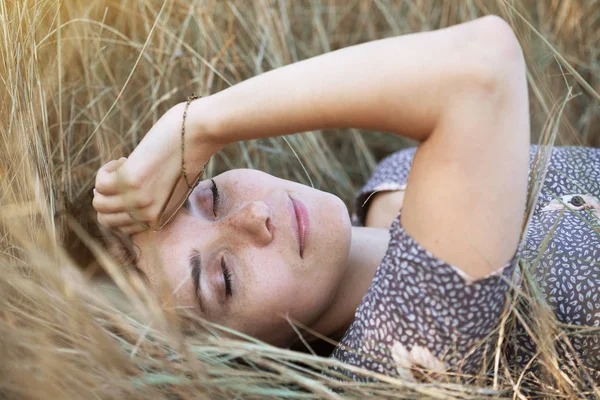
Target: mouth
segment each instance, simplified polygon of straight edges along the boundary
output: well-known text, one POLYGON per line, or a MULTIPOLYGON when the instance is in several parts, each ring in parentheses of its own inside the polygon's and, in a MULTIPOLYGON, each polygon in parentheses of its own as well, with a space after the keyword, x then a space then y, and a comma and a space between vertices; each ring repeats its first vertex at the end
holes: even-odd
POLYGON ((300 257, 303 258, 309 232, 309 219, 308 210, 304 204, 299 200, 294 199, 290 197, 292 206, 290 211, 292 218, 292 229, 298 241, 300 257))

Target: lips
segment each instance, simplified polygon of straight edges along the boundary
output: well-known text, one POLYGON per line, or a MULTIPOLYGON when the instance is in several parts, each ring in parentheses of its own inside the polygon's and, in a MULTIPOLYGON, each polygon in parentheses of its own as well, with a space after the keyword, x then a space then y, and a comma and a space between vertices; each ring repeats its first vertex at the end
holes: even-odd
POLYGON ((309 232, 309 217, 308 210, 304 204, 299 200, 291 198, 293 211, 292 220, 292 228, 297 236, 299 247, 300 257, 303 258, 309 232))

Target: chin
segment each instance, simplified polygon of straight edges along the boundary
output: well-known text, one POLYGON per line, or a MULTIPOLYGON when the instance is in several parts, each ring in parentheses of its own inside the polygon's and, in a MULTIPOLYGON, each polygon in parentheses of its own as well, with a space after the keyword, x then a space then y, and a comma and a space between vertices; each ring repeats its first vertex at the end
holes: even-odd
POLYGON ((339 205, 339 213, 341 214, 340 219, 340 225, 342 226, 342 230, 346 233, 346 237, 348 237, 348 241, 350 239, 351 231, 352 224, 351 223, 350 213, 348 209, 341 199, 337 198, 339 205))
POLYGON ((309 188, 309 192, 304 193, 304 198, 309 206, 310 220, 309 243, 313 251, 306 251, 312 254, 310 261, 316 265, 328 265, 335 266, 334 269, 342 268, 346 261, 350 250, 351 236, 351 222, 349 213, 347 207, 341 199, 333 194, 315 189, 309 188))
POLYGON ((345 257, 343 261, 346 259, 350 249, 351 235, 351 221, 348 209, 342 200, 337 196, 330 194, 331 198, 331 205, 327 211, 328 217, 335 233, 335 237, 342 240, 340 244, 338 241, 336 248, 340 248, 345 257))
POLYGON ((344 202, 338 197, 334 195, 331 194, 331 197, 333 197, 334 208, 336 209, 340 216, 341 223, 346 226, 350 229, 351 225, 350 217, 350 213, 344 202))

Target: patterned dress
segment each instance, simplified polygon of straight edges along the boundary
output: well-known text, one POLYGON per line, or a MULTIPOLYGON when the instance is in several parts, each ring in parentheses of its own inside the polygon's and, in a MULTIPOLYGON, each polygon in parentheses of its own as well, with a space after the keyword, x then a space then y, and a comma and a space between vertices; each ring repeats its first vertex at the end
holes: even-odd
MULTIPOLYGON (((470 374, 478 373, 487 355, 485 347, 480 345, 496 327, 505 307, 507 294, 513 280, 517 282, 519 277, 513 274, 518 257, 534 276, 559 322, 575 325, 600 327, 600 187, 600 149, 577 147, 553 148, 548 168, 525 238, 518 254, 504 267, 490 276, 474 281, 456 267, 446 263, 419 245, 402 227, 399 214, 391 225, 389 245, 370 287, 356 311, 354 321, 331 356, 355 366, 360 366, 376 372, 413 380, 417 378, 419 368, 442 372, 450 370, 470 374)), ((408 149, 393 154, 379 164, 374 174, 360 192, 356 200, 355 224, 363 225, 370 197, 374 192, 384 190, 404 190, 415 149, 408 149)), ((571 343, 577 355, 588 368, 600 369, 600 334, 572 337, 571 343)), ((520 325, 507 352, 508 360, 518 366, 525 366, 536 353, 535 345, 520 325)), ((530 167, 534 166, 537 147, 531 146, 530 167)))

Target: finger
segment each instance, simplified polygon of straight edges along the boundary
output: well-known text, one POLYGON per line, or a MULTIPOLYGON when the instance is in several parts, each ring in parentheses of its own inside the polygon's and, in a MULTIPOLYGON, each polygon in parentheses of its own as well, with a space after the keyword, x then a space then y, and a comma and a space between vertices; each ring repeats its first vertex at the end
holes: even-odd
POLYGON ((92 202, 95 210, 100 213, 104 213, 108 214, 128 211, 133 209, 137 210, 145 208, 149 206, 153 203, 153 199, 138 196, 134 199, 129 199, 121 195, 106 196, 96 192, 92 202))
POLYGON ((100 169, 106 172, 112 172, 118 164, 118 160, 111 160, 102 166, 100 169))
POLYGON ((126 174, 121 174, 119 168, 123 166, 126 159, 121 159, 100 169, 97 174, 95 184, 95 188, 98 193, 105 195, 114 195, 120 192, 126 184, 126 174))
POLYGON ((121 158, 117 160, 113 160, 109 162, 100 168, 102 169, 109 173, 113 172, 124 163, 127 159, 126 157, 121 157, 121 158))
POLYGON ((110 214, 112 213, 98 213, 97 218, 98 222, 103 226, 110 228, 119 228, 138 223, 126 212, 110 214))

